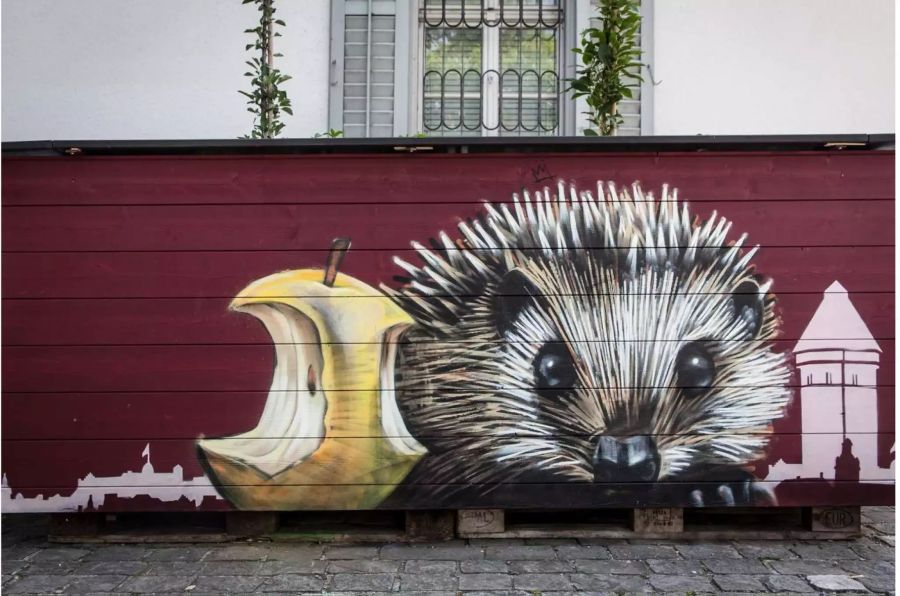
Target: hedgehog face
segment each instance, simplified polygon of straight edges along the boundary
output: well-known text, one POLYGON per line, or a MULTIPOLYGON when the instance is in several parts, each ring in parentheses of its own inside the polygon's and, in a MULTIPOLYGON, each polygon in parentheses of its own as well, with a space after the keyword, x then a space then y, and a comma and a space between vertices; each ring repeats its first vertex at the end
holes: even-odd
POLYGON ((676 477, 693 467, 746 463, 757 457, 766 440, 766 426, 778 415, 784 396, 783 360, 759 342, 758 330, 775 325, 773 306, 753 279, 740 279, 730 284, 731 292, 708 293, 695 287, 692 277, 648 267, 635 278, 623 278, 611 270, 595 269, 597 278, 569 262, 536 260, 523 263, 513 276, 528 283, 518 293, 529 296, 528 303, 509 305, 503 318, 515 321, 501 332, 504 344, 493 372, 507 383, 496 392, 523 405, 519 413, 533 415, 546 435, 555 437, 560 464, 554 470, 565 468, 565 475, 583 480, 621 480, 648 481, 676 477), (522 363, 530 364, 529 374, 508 374, 522 363))
POLYGON ((754 251, 741 252, 741 242, 725 244, 729 223, 714 216, 705 223, 694 222, 665 188, 662 203, 634 188, 635 197, 598 188, 598 200, 588 193, 538 197, 538 201, 489 208, 486 218, 460 225, 465 244, 455 244, 442 234, 443 256, 416 245, 425 263, 422 269, 400 262, 411 275, 410 285, 391 295, 418 323, 402 346, 397 378, 398 400, 411 431, 437 457, 433 481, 514 482, 522 480, 596 482, 673 480, 711 466, 743 466, 760 456, 768 440, 771 422, 781 415, 789 396, 786 360, 769 345, 779 327, 768 283, 760 284, 748 262, 754 251))

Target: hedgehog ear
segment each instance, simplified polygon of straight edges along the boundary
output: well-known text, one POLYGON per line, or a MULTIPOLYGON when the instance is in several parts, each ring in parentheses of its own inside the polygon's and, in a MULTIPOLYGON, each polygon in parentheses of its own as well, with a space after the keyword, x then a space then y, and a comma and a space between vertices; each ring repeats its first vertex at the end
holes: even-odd
POLYGON ((521 312, 540 294, 536 286, 520 269, 513 269, 504 275, 497 288, 493 303, 493 313, 496 327, 500 335, 504 335, 513 327, 521 312))
POLYGON ((733 315, 742 327, 750 336, 756 338, 761 328, 764 315, 764 294, 756 281, 747 280, 739 284, 732 294, 733 315))

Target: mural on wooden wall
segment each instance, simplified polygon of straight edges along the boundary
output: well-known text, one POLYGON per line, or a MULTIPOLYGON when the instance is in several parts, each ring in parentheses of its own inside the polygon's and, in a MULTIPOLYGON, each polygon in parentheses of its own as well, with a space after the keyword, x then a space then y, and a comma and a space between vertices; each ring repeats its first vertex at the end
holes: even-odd
POLYGON ((782 416, 791 394, 787 358, 772 347, 780 328, 770 283, 751 263, 757 248, 744 248, 745 236, 732 234, 730 221, 714 213, 705 222, 693 218, 687 205, 665 186, 658 199, 635 184, 630 191, 599 183, 595 193, 566 187, 513 197, 512 204, 485 205, 486 213, 460 224, 458 240, 442 232, 430 249, 414 242, 420 264, 394 260, 407 273, 399 290, 383 285, 382 292, 336 271, 348 242, 338 241, 325 268, 283 272, 255 281, 236 297, 231 308, 260 318, 275 343, 276 366, 269 396, 257 427, 240 435, 198 440, 200 458, 211 480, 234 506, 247 509, 370 508, 397 498, 439 506, 477 502, 522 483, 592 485, 612 503, 626 491, 684 490, 683 500, 697 506, 773 503, 773 495, 749 472, 767 448, 773 422, 782 416), (364 309, 355 301, 345 297, 366 297, 364 309))
POLYGON ((3 452, 0 508, 5 512, 275 509, 394 509, 664 507, 743 505, 807 506, 893 503, 895 427, 894 152, 670 152, 621 154, 284 155, 279 157, 184 155, 78 159, 4 155, 3 452), (648 181, 656 192, 593 186, 593 178, 648 181), (691 196, 690 208, 661 184, 668 179, 691 196), (510 198, 511 189, 547 184, 552 188, 510 198), (579 191, 545 180, 577 180, 579 191))

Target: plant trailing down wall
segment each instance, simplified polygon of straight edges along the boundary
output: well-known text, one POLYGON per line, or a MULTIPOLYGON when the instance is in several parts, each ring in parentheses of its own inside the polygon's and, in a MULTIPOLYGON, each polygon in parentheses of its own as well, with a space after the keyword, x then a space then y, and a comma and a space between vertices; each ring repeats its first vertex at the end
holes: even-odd
POLYGON ((608 136, 614 134, 616 129, 624 120, 618 109, 619 104, 623 99, 634 97, 630 85, 643 80, 640 71, 643 65, 640 61, 641 50, 638 43, 638 37, 641 21, 639 0, 599 0, 597 7, 602 24, 601 28, 592 27, 582 32, 580 47, 572 49, 581 56, 581 66, 576 72, 576 77, 569 80, 569 90, 573 91, 573 98, 585 97, 588 107, 589 122, 595 127, 584 130, 586 135, 595 136, 599 135, 608 136))
POLYGON ((275 26, 285 26, 284 20, 274 18, 275 11, 274 0, 243 0, 242 4, 255 4, 260 14, 258 25, 244 32, 255 36, 255 42, 246 45, 245 50, 254 50, 260 54, 245 62, 252 69, 243 75, 251 78, 251 91, 238 91, 248 98, 248 111, 254 114, 253 132, 243 138, 264 139, 274 138, 281 132, 285 125, 281 120, 281 112, 293 115, 290 100, 284 90, 278 86, 292 78, 282 73, 274 66, 274 59, 283 55, 274 51, 273 46, 274 38, 281 37, 280 33, 274 31, 275 26))

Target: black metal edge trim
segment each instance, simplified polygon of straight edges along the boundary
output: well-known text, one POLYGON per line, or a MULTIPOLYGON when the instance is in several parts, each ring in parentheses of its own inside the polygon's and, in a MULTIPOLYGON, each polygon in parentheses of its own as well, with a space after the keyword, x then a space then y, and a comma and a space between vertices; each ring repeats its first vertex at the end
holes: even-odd
POLYGON ((548 137, 416 138, 408 137, 394 138, 284 139, 260 140, 229 139, 207 140, 59 140, 2 142, 3 156, 69 156, 92 155, 118 156, 133 155, 233 155, 415 153, 479 153, 594 152, 598 153, 637 152, 808 151, 894 149, 895 134, 788 135, 727 135, 596 137, 548 137))

